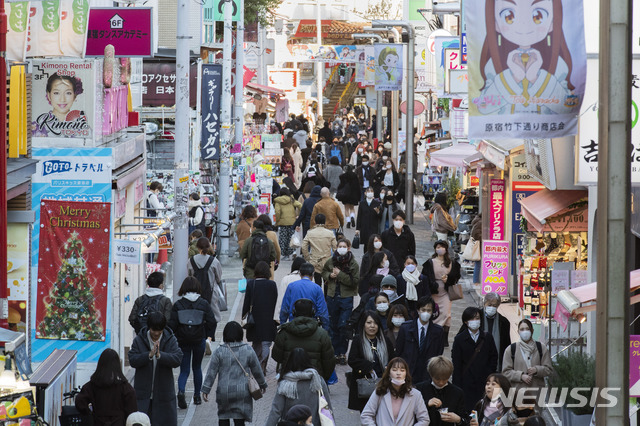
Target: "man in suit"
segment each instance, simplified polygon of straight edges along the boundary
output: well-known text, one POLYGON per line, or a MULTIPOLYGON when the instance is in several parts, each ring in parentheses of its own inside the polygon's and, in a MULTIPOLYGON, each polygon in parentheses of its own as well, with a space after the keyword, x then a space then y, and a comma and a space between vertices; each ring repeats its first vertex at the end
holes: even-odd
POLYGON ((442 355, 444 350, 444 331, 441 326, 433 323, 435 306, 434 300, 428 296, 424 296, 418 300, 418 309, 419 319, 408 321, 401 325, 396 342, 396 355, 402 357, 409 365, 413 384, 414 383, 431 380, 427 370, 427 364, 432 357, 442 355))
POLYGON ((496 293, 490 292, 485 295, 484 300, 484 314, 482 317, 482 331, 489 333, 493 337, 499 357, 498 371, 502 371, 502 362, 505 351, 511 344, 510 329, 511 325, 508 319, 497 312, 501 302, 500 298, 496 293))

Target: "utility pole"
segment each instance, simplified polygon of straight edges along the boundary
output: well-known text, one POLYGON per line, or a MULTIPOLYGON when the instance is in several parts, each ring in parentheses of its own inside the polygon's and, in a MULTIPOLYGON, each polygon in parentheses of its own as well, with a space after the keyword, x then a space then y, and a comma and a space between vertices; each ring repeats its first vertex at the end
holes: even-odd
POLYGON ((176 217, 173 222, 173 301, 177 300, 180 287, 182 282, 187 276, 188 244, 188 220, 187 211, 189 183, 188 175, 190 146, 190 93, 189 89, 190 67, 190 56, 189 13, 190 5, 189 0, 178 0, 176 39, 176 92, 175 126, 174 181, 175 194, 174 203, 174 210, 176 217))
POLYGON ((236 41, 236 74, 235 97, 235 126, 234 139, 235 143, 242 143, 243 136, 244 122, 243 92, 244 68, 244 0, 237 0, 239 11, 239 21, 237 22, 236 41))
POLYGON ((267 70, 265 54, 266 46, 266 30, 262 24, 258 23, 258 41, 260 53, 259 58, 258 81, 259 85, 267 85, 267 70))
MULTIPOLYGON (((631 70, 632 50, 631 46, 632 0, 600 0, 599 90, 598 178, 597 253, 596 368, 596 389, 613 388, 618 402, 609 407, 596 407, 596 424, 610 426, 629 425, 629 308, 630 300, 629 283, 630 263, 628 254, 630 250, 630 194, 631 114, 631 70)), ((600 396, 597 403, 607 404, 600 396)))
MULTIPOLYGON (((315 69, 316 69, 317 98, 317 116, 319 117, 323 115, 323 76, 324 62, 320 61, 316 61, 315 69)), ((316 0, 316 32, 317 44, 320 45, 322 44, 321 17, 321 13, 320 0, 316 0)))
MULTIPOLYGON (((223 74, 223 79, 221 103, 221 133, 219 189, 219 199, 218 211, 219 217, 218 232, 220 236, 225 235, 226 228, 225 224, 229 222, 229 201, 231 196, 230 189, 230 166, 229 161, 230 153, 231 131, 231 113, 232 103, 231 99, 232 59, 232 17, 233 7, 232 0, 226 0, 224 7, 223 74)), ((229 252, 229 238, 221 238, 221 246, 219 252, 219 258, 221 263, 225 264, 228 258, 229 252)))

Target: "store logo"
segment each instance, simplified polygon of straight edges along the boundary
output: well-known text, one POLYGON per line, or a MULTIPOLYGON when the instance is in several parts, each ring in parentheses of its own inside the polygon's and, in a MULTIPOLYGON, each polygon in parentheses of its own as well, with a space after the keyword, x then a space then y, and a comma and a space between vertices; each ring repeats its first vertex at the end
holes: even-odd
POLYGON ((540 407, 565 407, 569 408, 590 407, 590 408, 599 407, 604 408, 616 406, 622 393, 620 388, 590 388, 586 387, 562 388, 555 388, 521 388, 519 389, 511 388, 506 395, 501 389, 499 398, 504 406, 509 408, 513 406, 520 407, 535 403, 540 407))
POLYGON ((69 172, 71 169, 71 162, 67 161, 53 160, 48 160, 42 163, 43 167, 43 172, 42 176, 46 176, 50 174, 69 172))

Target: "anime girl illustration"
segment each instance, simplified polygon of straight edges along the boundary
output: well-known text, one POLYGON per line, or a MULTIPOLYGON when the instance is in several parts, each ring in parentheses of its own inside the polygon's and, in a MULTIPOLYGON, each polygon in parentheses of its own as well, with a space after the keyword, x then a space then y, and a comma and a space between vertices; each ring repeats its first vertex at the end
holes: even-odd
POLYGON ((380 82, 382 84, 400 84, 402 77, 402 71, 398 66, 400 61, 400 57, 395 47, 385 47, 380 53, 378 57, 378 65, 376 68, 376 83, 380 82))
POLYGON ((473 100, 481 114, 506 113, 564 114, 575 112, 579 105, 579 99, 573 92, 575 88, 571 81, 572 60, 563 31, 563 9, 561 0, 486 0, 485 7, 486 35, 480 56, 480 72, 484 82, 480 97, 473 100))

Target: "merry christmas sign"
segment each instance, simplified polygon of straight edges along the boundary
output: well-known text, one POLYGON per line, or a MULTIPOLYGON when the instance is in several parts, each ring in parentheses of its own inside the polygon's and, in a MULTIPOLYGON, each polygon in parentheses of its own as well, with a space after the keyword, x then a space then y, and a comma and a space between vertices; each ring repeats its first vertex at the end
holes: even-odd
POLYGON ((104 341, 106 329, 109 267, 110 203, 41 200, 40 241, 38 265, 36 321, 36 339, 53 339, 91 341, 104 341))

